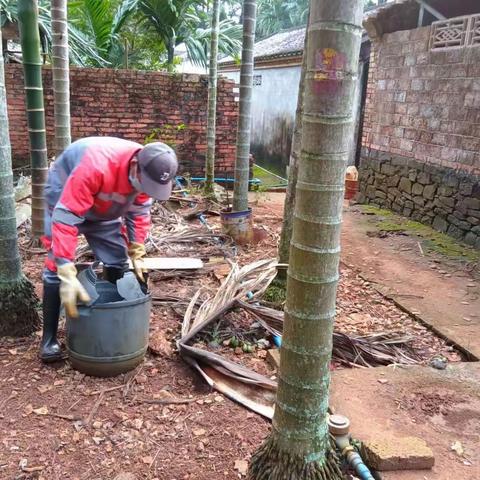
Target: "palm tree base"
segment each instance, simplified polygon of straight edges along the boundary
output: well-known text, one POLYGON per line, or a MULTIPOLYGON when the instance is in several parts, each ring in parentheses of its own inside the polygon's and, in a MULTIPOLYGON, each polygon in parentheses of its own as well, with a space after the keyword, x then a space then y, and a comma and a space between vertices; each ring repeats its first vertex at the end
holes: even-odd
POLYGON ((343 480, 346 478, 343 474, 340 468, 340 461, 336 454, 334 447, 330 446, 323 461, 308 462, 303 455, 296 454, 280 449, 273 433, 265 441, 252 457, 249 468, 248 476, 249 480, 343 480))
POLYGON ((0 321, 0 337, 7 336, 18 337, 27 336, 38 330, 40 323, 39 317, 37 309, 39 301, 32 284, 26 277, 22 276, 21 280, 4 284, 0 283, 0 306, 2 313, 0 321))

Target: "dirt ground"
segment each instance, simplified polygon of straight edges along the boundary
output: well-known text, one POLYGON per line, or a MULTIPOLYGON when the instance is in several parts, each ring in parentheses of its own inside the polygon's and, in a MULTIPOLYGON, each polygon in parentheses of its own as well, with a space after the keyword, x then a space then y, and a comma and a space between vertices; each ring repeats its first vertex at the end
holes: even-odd
MULTIPOLYGON (((381 215, 366 215, 360 206, 354 206, 345 210, 342 240, 343 248, 343 262, 362 272, 363 276, 374 284, 385 294, 392 297, 399 305, 416 314, 427 324, 440 334, 448 338, 461 347, 473 359, 480 360, 480 270, 480 252, 475 259, 475 252, 456 250, 449 255, 442 254, 429 247, 429 243, 422 235, 416 234, 407 235, 402 231, 389 233, 386 237, 378 234, 385 222, 381 215), (472 255, 473 258, 462 258, 462 254, 472 255)), ((389 216, 387 227, 394 224, 389 216)))
MULTIPOLYGON (((153 275, 153 297, 170 294, 186 299, 178 304, 154 304, 151 322, 151 349, 144 363, 134 372, 111 379, 87 377, 75 371, 66 362, 44 367, 36 357, 40 337, 0 341, 0 476, 1 480, 26 479, 112 480, 117 474, 130 472, 138 479, 162 480, 242 478, 244 464, 269 430, 269 422, 208 388, 202 379, 180 359, 174 349, 186 303, 200 286, 216 287, 221 280, 226 268, 216 266, 198 274, 186 277, 153 275), (185 404, 161 405, 154 402, 172 395, 185 404)), ((378 292, 376 281, 366 277, 366 267, 353 262, 358 245, 344 245, 337 328, 349 334, 363 334, 391 331, 414 337, 413 349, 424 365, 435 355, 441 354, 460 367, 461 356, 456 350, 378 292)), ((387 417, 398 418, 387 426, 391 433, 407 431, 405 416, 396 417, 399 410, 410 418, 418 414, 415 395, 421 384, 421 379, 413 386, 401 383, 407 407, 404 411, 391 398, 397 398, 396 376, 389 377, 388 383, 364 382, 365 376, 383 375, 379 369, 343 369, 333 363, 334 377, 332 404, 354 418, 368 418, 378 430, 353 422, 354 432, 361 437, 371 431, 383 431, 387 417), (382 403, 385 391, 391 395, 382 403)), ((383 478, 407 480, 421 478, 440 480, 457 479, 473 480, 479 478, 478 461, 474 458, 471 435, 460 422, 449 424, 449 435, 466 443, 468 456, 457 460, 449 450, 448 440, 441 440, 444 425, 439 421, 435 428, 423 429, 417 433, 430 443, 441 458, 456 459, 452 464, 440 460, 439 466, 448 465, 448 473, 442 468, 424 473, 413 472, 383 478)), ((281 223, 283 195, 267 193, 260 198, 252 196, 257 226, 257 244, 238 250, 238 261, 244 265, 258 258, 274 257, 281 223)), ((265 361, 262 352, 238 356, 238 361, 272 377, 275 373, 265 361)), ((25 269, 41 292, 41 255, 25 252, 25 269)), ((443 388, 444 375, 424 366, 427 377, 432 372, 431 390, 443 388)), ((468 393, 461 397, 467 402, 478 402, 478 389, 474 400, 468 393)), ((218 225, 218 218, 210 217, 210 225, 218 225)), ((346 234, 350 239, 348 219, 347 213, 346 234)), ((478 403, 472 403, 472 409, 478 413, 478 403)), ((226 339, 231 332, 227 319, 226 339)))
POLYGON ((480 364, 476 362, 451 365, 444 371, 421 367, 396 368, 388 367, 360 370, 345 370, 334 373, 331 403, 337 412, 347 414, 351 421, 353 435, 366 441, 382 438, 391 439, 413 436, 423 438, 434 452, 436 466, 430 471, 382 472, 382 480, 478 480, 480 476, 480 464, 478 460, 477 450, 480 440, 480 364), (457 444, 457 452, 451 448, 457 444))

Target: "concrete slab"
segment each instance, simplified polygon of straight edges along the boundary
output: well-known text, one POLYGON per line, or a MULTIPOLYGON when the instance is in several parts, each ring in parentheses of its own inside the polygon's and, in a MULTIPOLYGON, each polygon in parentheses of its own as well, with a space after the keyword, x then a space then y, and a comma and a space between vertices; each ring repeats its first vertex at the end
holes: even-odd
POLYGON ((383 480, 480 480, 480 458, 477 453, 480 442, 480 362, 453 364, 443 371, 419 366, 404 368, 385 367, 369 369, 335 371, 332 380, 331 405, 336 413, 343 414, 350 418, 352 434, 363 441, 373 441, 378 438, 415 436, 424 439, 433 451, 435 458, 434 470, 386 472, 381 473, 383 480), (459 455, 451 447, 459 441, 464 451, 464 455, 459 455))

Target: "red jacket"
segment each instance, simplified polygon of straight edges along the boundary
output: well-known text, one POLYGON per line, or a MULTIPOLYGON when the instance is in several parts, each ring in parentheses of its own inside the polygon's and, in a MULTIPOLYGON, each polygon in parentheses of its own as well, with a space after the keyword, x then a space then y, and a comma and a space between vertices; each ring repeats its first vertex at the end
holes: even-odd
POLYGON ((130 160, 143 147, 137 143, 113 137, 90 137, 72 143, 51 166, 45 190, 45 198, 51 217, 51 225, 47 217, 45 229, 47 243, 51 238, 53 255, 57 264, 74 261, 78 232, 77 226, 86 220, 91 222, 113 220, 123 216, 129 242, 144 243, 151 225, 150 210, 152 199, 145 194, 135 191, 129 181, 129 170, 130 160))

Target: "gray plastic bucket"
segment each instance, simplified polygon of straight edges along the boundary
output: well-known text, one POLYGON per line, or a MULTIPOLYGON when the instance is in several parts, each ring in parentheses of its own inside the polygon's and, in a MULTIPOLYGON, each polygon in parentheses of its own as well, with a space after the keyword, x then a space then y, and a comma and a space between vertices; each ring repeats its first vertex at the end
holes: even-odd
POLYGON ((90 306, 78 305, 79 318, 67 318, 66 326, 67 334, 67 349, 72 366, 79 371, 88 375, 103 377, 114 376, 131 370, 143 361, 148 345, 149 321, 151 306, 151 298, 149 294, 134 300, 124 300, 119 294, 115 285, 105 280, 98 279, 91 267, 84 278, 92 282, 98 294, 96 301, 90 306))

